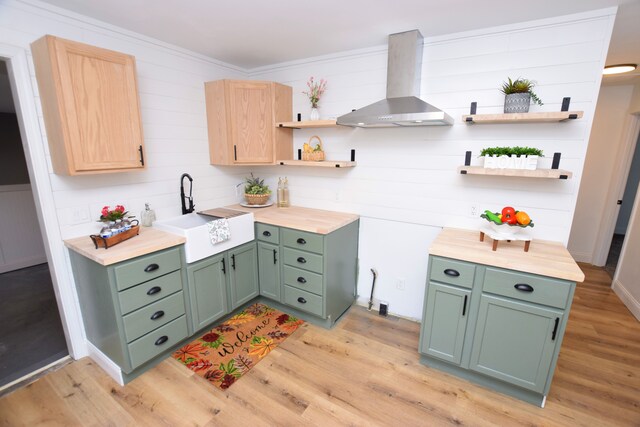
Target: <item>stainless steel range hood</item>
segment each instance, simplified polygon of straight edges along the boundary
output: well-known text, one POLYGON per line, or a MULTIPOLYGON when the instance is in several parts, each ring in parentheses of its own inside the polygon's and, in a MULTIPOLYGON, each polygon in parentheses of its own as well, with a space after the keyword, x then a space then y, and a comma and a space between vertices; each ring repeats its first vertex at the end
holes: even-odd
POLYGON ((423 38, 418 29, 406 32, 389 35, 388 52, 387 81, 387 98, 337 118, 337 124, 346 126, 371 128, 376 127, 417 126, 449 125, 453 124, 453 118, 441 110, 419 99, 422 67, 423 38))

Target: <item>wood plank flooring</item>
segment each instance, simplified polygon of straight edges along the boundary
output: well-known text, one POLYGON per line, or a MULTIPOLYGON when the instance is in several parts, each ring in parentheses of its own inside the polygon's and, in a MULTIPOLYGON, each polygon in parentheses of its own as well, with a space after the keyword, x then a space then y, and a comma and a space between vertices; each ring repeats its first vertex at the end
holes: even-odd
POLYGON ((484 426, 505 425, 550 426, 640 426, 640 325, 609 288, 610 279, 603 269, 582 265, 588 280, 578 286, 551 390, 544 410, 420 365, 417 351, 419 324, 402 319, 382 317, 355 306, 334 329, 329 331, 307 324, 288 339, 227 391, 221 391, 173 360, 168 359, 124 387, 117 385, 89 359, 82 359, 0 399, 0 426, 43 425, 240 426, 361 425, 372 426, 461 425, 484 426))

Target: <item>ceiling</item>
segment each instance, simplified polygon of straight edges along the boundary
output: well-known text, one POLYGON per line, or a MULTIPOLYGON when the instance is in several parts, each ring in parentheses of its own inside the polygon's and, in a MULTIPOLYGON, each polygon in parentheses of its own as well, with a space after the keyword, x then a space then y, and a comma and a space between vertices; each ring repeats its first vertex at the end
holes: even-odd
POLYGON ((387 34, 418 28, 427 37, 569 14, 613 6, 619 6, 607 63, 640 63, 640 0, 512 0, 508 2, 501 0, 472 1, 468 0, 397 0, 392 3, 387 0, 324 0, 320 1, 286 0, 271 1, 257 0, 232 1, 190 0, 112 0, 108 1, 88 0, 43 0, 47 3, 170 43, 246 69, 343 51, 387 44, 387 34))

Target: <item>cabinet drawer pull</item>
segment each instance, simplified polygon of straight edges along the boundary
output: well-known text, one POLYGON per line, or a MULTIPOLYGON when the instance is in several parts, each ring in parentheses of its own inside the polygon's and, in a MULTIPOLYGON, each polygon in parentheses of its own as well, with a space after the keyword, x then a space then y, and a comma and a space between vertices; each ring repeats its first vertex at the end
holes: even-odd
POLYGON ((234 254, 232 255, 231 256, 231 266, 234 270, 236 269, 235 258, 235 254, 234 254))
POLYGON ((307 302, 305 298, 301 297, 300 297, 296 300, 300 303, 305 304, 307 302))
POLYGON ((154 263, 149 265, 143 270, 148 273, 151 272, 152 272, 160 268, 158 264, 157 264, 154 263))
POLYGON ((271 235, 272 234, 268 231, 263 231, 263 236, 270 237, 271 235))
POLYGON ((164 316, 165 312, 161 310, 156 312, 150 317, 150 320, 156 320, 164 316))
POLYGON ((276 264, 277 264, 277 253, 276 249, 273 249, 273 263, 276 264))
POLYGON ((226 267, 225 260, 223 257, 222 262, 222 273, 226 275, 226 267))
POLYGON ((519 283, 514 285, 514 288, 519 291, 528 292, 533 292, 534 290, 534 288, 527 284, 519 283))
POLYGON ((466 312, 466 308, 468 296, 466 295, 465 294, 464 298, 462 314, 462 316, 465 316, 466 312))
POLYGON ((457 270, 453 269, 445 269, 444 272, 445 275, 452 277, 459 277, 460 275, 460 274, 457 270))
POLYGON ((305 283, 308 281, 303 277, 298 277, 297 280, 300 283, 305 283))
POLYGON ((154 286, 147 291, 147 295, 151 296, 152 295, 159 293, 161 291, 161 287, 157 286, 154 286))
POLYGON ((304 244, 302 245, 306 244, 306 240, 302 238, 298 238, 297 241, 298 244, 304 244))
POLYGON ((164 335, 166 336, 162 336, 156 340, 154 344, 157 346, 164 344, 167 340, 168 342, 168 336, 164 335))
POLYGON ((553 342, 556 338, 556 336, 559 324, 559 317, 556 317, 555 322, 554 328, 552 332, 552 340, 553 342))
POLYGON ((307 262, 305 258, 303 257, 298 257, 297 260, 297 262, 302 263, 303 263, 303 264, 307 262))

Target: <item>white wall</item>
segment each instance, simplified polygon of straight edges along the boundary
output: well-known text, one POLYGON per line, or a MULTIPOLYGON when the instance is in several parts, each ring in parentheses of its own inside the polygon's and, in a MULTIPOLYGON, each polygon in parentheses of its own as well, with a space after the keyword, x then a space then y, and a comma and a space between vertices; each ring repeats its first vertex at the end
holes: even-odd
POLYGON ((585 165, 586 172, 583 177, 579 192, 575 218, 571 230, 568 247, 573 257, 579 261, 590 263, 595 261, 598 248, 598 236, 606 215, 605 202, 610 191, 615 171, 622 166, 615 163, 619 160, 618 148, 621 144, 628 118, 628 111, 633 90, 633 85, 623 85, 621 86, 602 86, 598 99, 585 165))
MULTIPOLYGON (((350 211, 362 214, 359 291, 361 303, 368 299, 371 282, 370 267, 380 272, 376 297, 390 302, 389 311, 413 318, 421 317, 428 248, 441 226, 450 225, 477 228, 481 220, 470 215, 472 208, 497 210, 508 204, 529 212, 535 223, 534 237, 567 243, 575 206, 595 105, 615 11, 605 11, 434 38, 425 39, 421 97, 455 117, 455 126, 352 130, 347 128, 295 131, 295 148, 299 148, 313 134, 321 135, 329 159, 348 159, 350 148, 356 149, 357 168, 349 170, 320 170, 295 167, 274 168, 262 174, 289 176, 292 203, 303 206, 350 211), (463 163, 465 150, 471 150, 477 155, 482 148, 496 145, 527 145, 541 148, 550 159, 555 151, 563 152, 561 166, 574 172, 572 180, 539 180, 458 175, 455 168, 463 163), (503 97, 497 89, 507 77, 524 77, 538 81, 536 91, 545 103, 542 107, 532 106, 531 111, 559 111, 563 96, 572 97, 571 108, 586 112, 582 120, 552 124, 466 125, 460 120, 472 101, 478 101, 478 113, 496 113, 502 111, 503 97), (397 289, 397 280, 405 278, 405 290, 397 289)), ((321 116, 331 118, 385 97, 387 46, 376 48, 287 63, 252 71, 251 77, 282 82, 294 88, 294 113, 309 114, 309 102, 302 93, 309 76, 328 79, 328 89, 320 104, 321 116)))

